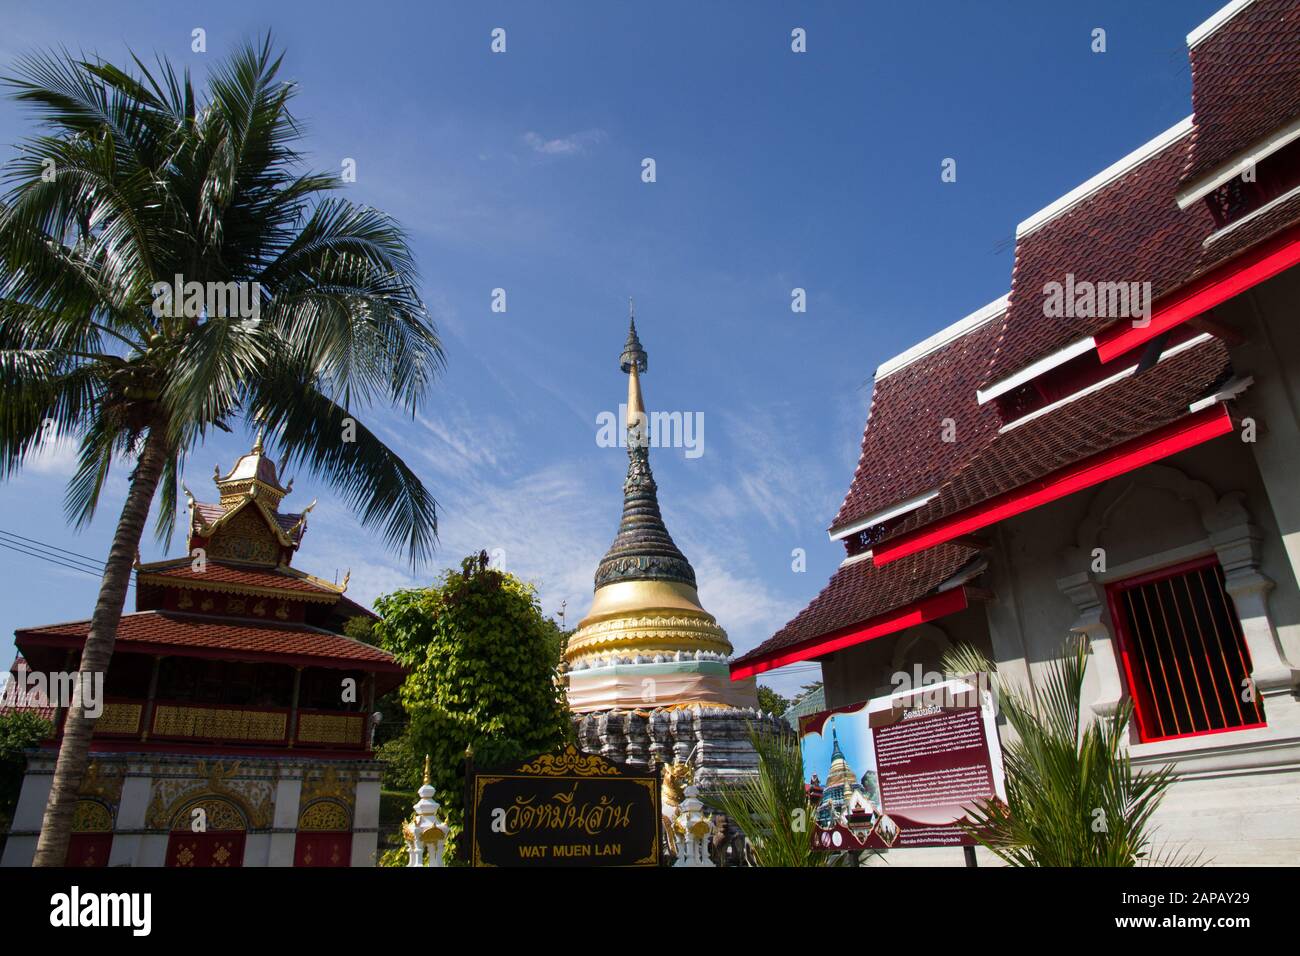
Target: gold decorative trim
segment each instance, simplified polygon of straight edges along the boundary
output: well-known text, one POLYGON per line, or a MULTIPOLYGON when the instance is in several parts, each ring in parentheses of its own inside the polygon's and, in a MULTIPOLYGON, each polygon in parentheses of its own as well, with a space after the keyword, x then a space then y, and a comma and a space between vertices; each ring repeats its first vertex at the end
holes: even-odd
POLYGON ((599 649, 604 650, 627 647, 716 650, 728 655, 733 650, 724 629, 708 620, 675 612, 668 614, 650 614, 599 621, 579 629, 571 638, 566 648, 565 657, 570 663, 583 654, 599 649))
POLYGON ((347 715, 300 714, 297 735, 297 741, 308 743, 359 744, 363 742, 365 727, 364 715, 347 715))
MULTIPOLYGON (((233 806, 246 820, 249 829, 265 829, 271 825, 274 810, 273 785, 270 780, 252 779, 235 779, 241 764, 236 761, 227 766, 220 762, 209 763, 201 759, 194 764, 192 776, 160 778, 155 777, 151 799, 146 815, 146 827, 153 830, 186 829, 189 825, 188 816, 180 816, 184 811, 199 804, 219 812, 218 804, 233 806)), ((214 829, 212 818, 213 814, 209 813, 209 827, 214 829)))
POLYGON ((278 741, 284 739, 287 726, 287 714, 270 711, 166 705, 157 705, 152 730, 154 736, 172 736, 206 739, 278 741))
POLYGON ((617 776, 620 769, 597 754, 589 754, 581 752, 572 744, 568 744, 560 754, 542 754, 532 761, 520 767, 520 773, 542 776, 563 776, 567 775, 588 776, 617 776))
POLYGON ((345 771, 341 773, 333 766, 327 764, 319 774, 313 771, 308 772, 301 784, 300 800, 304 805, 318 800, 327 799, 344 804, 350 809, 354 806, 356 788, 359 776, 356 771, 345 771))
MULTIPOLYGON (((251 504, 256 508, 267 524, 268 528, 282 546, 293 547, 297 542, 281 528, 275 517, 277 513, 273 508, 269 507, 258 497, 244 493, 239 495, 245 501, 229 508, 210 524, 206 524, 196 508, 193 513, 196 520, 193 532, 205 538, 210 538, 213 533, 229 522, 251 504)), ((221 505, 225 507, 224 499, 228 496, 223 495, 221 505)))
POLYGON ((138 732, 143 708, 142 704, 123 702, 112 702, 104 705, 103 712, 96 722, 94 729, 94 733, 133 734, 138 732))

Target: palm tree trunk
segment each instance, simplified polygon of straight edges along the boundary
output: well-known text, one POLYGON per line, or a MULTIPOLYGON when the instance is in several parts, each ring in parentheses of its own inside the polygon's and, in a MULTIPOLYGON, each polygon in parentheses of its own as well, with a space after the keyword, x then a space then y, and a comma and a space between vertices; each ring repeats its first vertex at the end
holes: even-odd
POLYGON ((62 738, 33 865, 62 867, 65 863, 79 789, 87 764, 95 719, 85 715, 82 675, 107 674, 134 562, 155 491, 167 456, 166 428, 156 423, 151 428, 132 476, 130 487, 116 530, 80 662, 71 705, 64 723, 62 738))

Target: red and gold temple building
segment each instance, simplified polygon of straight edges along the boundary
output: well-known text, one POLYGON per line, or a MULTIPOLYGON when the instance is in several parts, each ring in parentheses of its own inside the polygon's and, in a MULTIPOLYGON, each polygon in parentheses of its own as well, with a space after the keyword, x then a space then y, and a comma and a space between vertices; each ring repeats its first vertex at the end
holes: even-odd
MULTIPOLYGON (((199 502, 190 493, 187 555, 136 567, 136 610, 121 619, 92 745, 92 763, 81 786, 68 865, 217 866, 363 866, 375 863, 381 768, 372 751, 374 701, 402 680, 402 669, 387 652, 343 634, 348 619, 374 615, 345 596, 347 580, 338 585, 290 566, 307 526, 307 513, 283 513, 279 506, 294 484, 282 486, 260 438, 226 475, 214 473, 218 502, 199 502)), ((3 859, 3 866, 30 865, 51 783, 58 743, 56 736, 31 754, 3 859)), ((89 620, 21 629, 15 633, 20 654, 10 692, 27 685, 23 675, 75 672, 89 620)), ((48 710, 58 728, 64 713, 48 710)))
MULTIPOLYGON (((1221 865, 1294 865, 1300 856, 1300 373, 1300 0, 1232 0, 1187 35, 1192 113, 1018 223, 1010 292, 877 366, 857 470, 827 531, 842 560, 822 591, 767 641, 729 663, 733 678, 746 679, 804 660, 821 664, 826 707, 837 708, 942 676, 945 652, 966 644, 980 650, 1014 686, 1047 687, 1067 633, 1086 639, 1090 653, 1080 720, 1110 719, 1124 702, 1135 711, 1124 729, 1127 754, 1137 772, 1172 766, 1178 779, 1152 819, 1161 844, 1186 847, 1221 865), (1064 292, 1073 308, 1055 308, 1064 292)), ((963 863, 963 855, 937 847, 894 853, 890 865, 963 863)))

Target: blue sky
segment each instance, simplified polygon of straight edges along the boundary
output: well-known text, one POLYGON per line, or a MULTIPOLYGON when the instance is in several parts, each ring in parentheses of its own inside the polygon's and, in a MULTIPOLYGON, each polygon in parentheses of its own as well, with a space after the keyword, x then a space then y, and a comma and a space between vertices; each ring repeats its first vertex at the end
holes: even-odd
MULTIPOLYGON (((702 598, 742 652, 768 637, 820 590, 844 554, 824 533, 852 476, 876 365, 1008 290, 1015 224, 1191 112, 1185 35, 1221 4, 1215 0, 1164 2, 857 4, 368 3, 68 3, 6 10, 0 69, 20 53, 57 44, 124 62, 127 47, 190 65, 198 75, 237 42, 271 29, 287 52, 284 74, 301 84, 295 110, 309 128, 304 147, 311 166, 337 170, 345 157, 358 165, 348 196, 392 212, 411 232, 425 297, 447 345, 450 368, 415 421, 381 410, 366 416, 421 474, 441 503, 441 545, 436 565, 416 574, 364 531, 322 485, 302 473, 286 508, 321 498, 295 565, 329 578, 352 569, 351 596, 366 603, 384 591, 421 582, 478 548, 503 552, 505 567, 536 583, 548 614, 566 601, 571 625, 590 605, 592 575, 618 524, 625 453, 596 445, 598 414, 616 410, 626 391, 617 363, 631 294, 651 367, 643 382, 649 408, 704 414, 704 454, 659 448, 651 454, 668 527, 697 570, 702 598), (808 53, 790 52, 792 28, 806 29, 808 53), (792 288, 807 289, 807 313, 790 311, 792 288), (190 52, 193 28, 206 30, 207 54, 190 52), (494 27, 506 29, 506 53, 489 52, 494 27), (1090 52, 1093 28, 1107 30, 1107 52, 1090 52), (492 289, 506 289, 507 313, 490 311, 492 289), (641 182, 642 158, 655 158, 657 182, 641 182), (957 182, 940 182, 941 162, 956 159, 957 182), (792 549, 806 549, 806 572, 792 571, 792 549)), ((120 470, 94 525, 77 533, 64 522, 61 499, 72 456, 58 449, 0 489, 0 528, 87 555, 104 556, 125 488, 120 470)), ((88 617, 98 581, 0 549, 0 629, 88 617)), ((186 479, 199 498, 212 497, 211 471, 249 447, 250 435, 222 436, 194 454, 186 479)), ((11 101, 0 102, 0 160, 34 127, 11 101)), ((778 671, 766 681, 786 693, 821 675, 811 663, 778 671)), ((146 561, 166 553, 150 538, 146 561)))
POLYGON ((859 779, 866 771, 875 769, 874 742, 870 729, 868 712, 864 709, 851 713, 838 715, 826 723, 818 733, 810 733, 800 738, 804 762, 805 782, 810 782, 812 775, 816 774, 823 785, 827 782, 833 747, 832 724, 848 765, 859 779))

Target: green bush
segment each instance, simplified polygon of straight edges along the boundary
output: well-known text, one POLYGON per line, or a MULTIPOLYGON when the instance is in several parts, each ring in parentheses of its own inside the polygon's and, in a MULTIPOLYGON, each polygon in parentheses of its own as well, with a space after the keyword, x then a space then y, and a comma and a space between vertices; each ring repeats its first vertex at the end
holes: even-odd
POLYGON ((472 747, 475 763, 486 765, 516 761, 536 753, 555 750, 572 737, 571 719, 555 674, 562 642, 555 624, 543 616, 533 588, 512 575, 487 567, 486 554, 465 559, 459 572, 448 570, 429 588, 405 590, 380 598, 375 605, 382 618, 374 627, 382 646, 411 670, 401 690, 401 702, 410 720, 409 755, 431 755, 431 782, 450 829, 449 844, 453 849, 464 824, 464 764, 466 749, 472 747))

